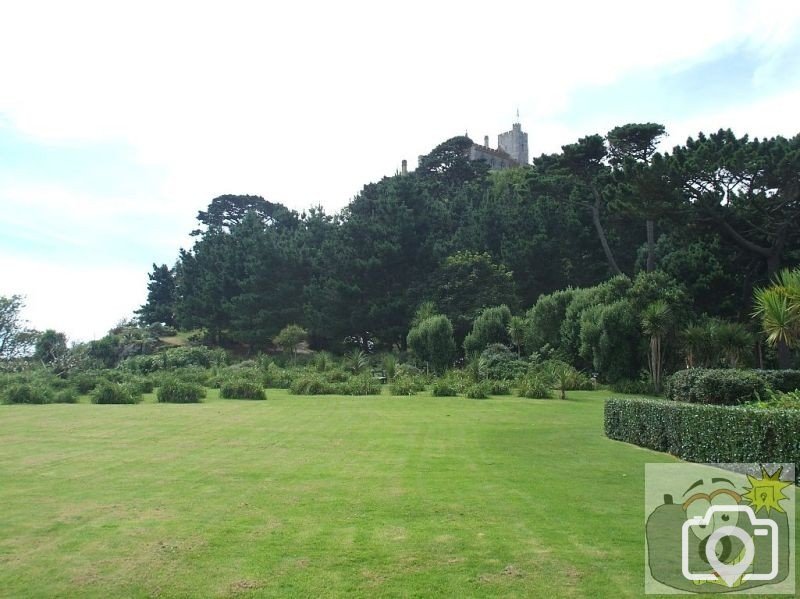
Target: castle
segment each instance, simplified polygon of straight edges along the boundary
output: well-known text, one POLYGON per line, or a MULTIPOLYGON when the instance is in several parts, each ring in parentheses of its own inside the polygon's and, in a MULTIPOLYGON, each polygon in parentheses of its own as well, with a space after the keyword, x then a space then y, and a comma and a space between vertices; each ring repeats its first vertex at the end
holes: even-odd
POLYGON ((468 150, 470 160, 485 160, 491 169, 496 170, 529 164, 528 134, 522 131, 520 122, 514 122, 511 130, 498 135, 498 146, 495 150, 489 146, 489 136, 484 136, 484 145, 474 144, 468 150))
MULTIPOLYGON (((529 164, 528 134, 521 129, 521 125, 518 121, 513 123, 511 130, 498 135, 498 147, 494 149, 489 146, 489 136, 484 136, 484 145, 474 143, 464 152, 470 160, 483 160, 487 162, 491 170, 499 170, 529 164)), ((401 165, 401 170, 398 174, 404 175, 408 174, 407 161, 403 159, 401 165)), ((420 155, 420 162, 424 156, 420 155)))

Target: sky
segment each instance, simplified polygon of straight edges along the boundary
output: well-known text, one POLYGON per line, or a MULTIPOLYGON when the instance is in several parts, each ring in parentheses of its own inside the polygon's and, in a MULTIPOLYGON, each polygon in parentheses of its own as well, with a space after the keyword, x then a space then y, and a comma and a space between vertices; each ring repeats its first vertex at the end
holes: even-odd
POLYGON ((800 1, 557 2, 374 1, 294 2, 39 2, 5 3, 0 21, 0 295, 25 295, 25 318, 37 329, 55 328, 77 341, 97 338, 144 302, 151 263, 173 264, 181 247, 190 248, 196 213, 221 194, 255 194, 300 211, 321 204, 329 213, 342 209, 367 183, 397 172, 403 158, 414 168, 417 158, 446 139, 467 132, 476 142, 510 129, 518 111, 533 156, 556 151, 583 136, 631 122, 659 122, 667 127, 666 150, 692 136, 724 127, 750 136, 797 135, 800 125, 800 1))

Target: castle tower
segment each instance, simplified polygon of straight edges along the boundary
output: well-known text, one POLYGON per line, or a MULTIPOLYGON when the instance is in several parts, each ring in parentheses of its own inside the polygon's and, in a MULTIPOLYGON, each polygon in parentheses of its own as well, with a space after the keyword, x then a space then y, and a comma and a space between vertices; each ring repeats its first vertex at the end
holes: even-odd
POLYGON ((512 157, 517 162, 525 165, 529 163, 528 140, 528 134, 521 130, 521 125, 518 121, 512 124, 512 130, 498 135, 498 148, 504 151, 512 157))

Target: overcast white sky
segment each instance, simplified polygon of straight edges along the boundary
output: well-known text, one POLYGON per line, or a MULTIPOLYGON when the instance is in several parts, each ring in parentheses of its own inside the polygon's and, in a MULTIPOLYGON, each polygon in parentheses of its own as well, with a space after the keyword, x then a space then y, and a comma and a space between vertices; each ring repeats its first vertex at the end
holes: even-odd
POLYGON ((143 302, 151 262, 173 263, 179 247, 187 247, 196 212, 222 193, 256 194, 299 210, 321 203, 331 212, 342 208, 366 183, 394 173, 406 157, 413 168, 417 157, 447 138, 467 132, 476 140, 508 130, 518 108, 534 156, 619 124, 648 121, 663 122, 676 144, 695 133, 730 126, 739 134, 792 136, 800 131, 800 1, 582 2, 356 1, 271 3, 263 2, 27 2, 3 5, 0 31, 0 294, 27 296, 26 316, 34 327, 64 330, 73 340, 97 337, 143 302))

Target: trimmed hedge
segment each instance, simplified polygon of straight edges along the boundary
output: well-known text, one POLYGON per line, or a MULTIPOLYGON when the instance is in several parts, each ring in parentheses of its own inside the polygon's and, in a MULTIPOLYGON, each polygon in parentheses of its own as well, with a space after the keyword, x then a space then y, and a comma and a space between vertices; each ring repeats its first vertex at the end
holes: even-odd
POLYGON ((791 392, 800 389, 800 370, 788 370, 755 370, 756 374, 762 377, 768 386, 775 391, 784 392, 791 392))
POLYGON ((709 463, 755 462, 762 463, 800 463, 800 410, 765 410, 748 407, 698 405, 662 400, 613 398, 606 400, 604 418, 605 435, 609 438, 672 454, 687 461, 709 463))
POLYGON ((669 400, 693 403, 724 405, 737 405, 760 400, 765 397, 767 386, 764 378, 751 370, 713 369, 693 368, 676 372, 668 378, 665 387, 665 395, 669 400))

